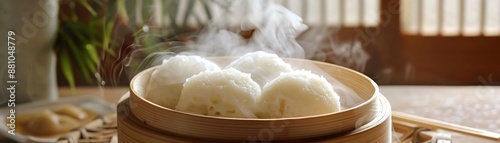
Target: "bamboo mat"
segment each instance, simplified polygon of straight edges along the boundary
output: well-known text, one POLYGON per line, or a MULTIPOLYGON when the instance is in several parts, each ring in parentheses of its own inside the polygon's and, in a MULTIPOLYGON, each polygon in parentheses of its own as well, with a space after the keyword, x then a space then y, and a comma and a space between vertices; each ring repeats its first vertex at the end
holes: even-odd
POLYGON ((57 143, 118 143, 117 130, 117 118, 116 113, 114 113, 104 116, 103 116, 84 126, 80 129, 72 132, 68 134, 68 136, 61 138, 60 139, 57 143))

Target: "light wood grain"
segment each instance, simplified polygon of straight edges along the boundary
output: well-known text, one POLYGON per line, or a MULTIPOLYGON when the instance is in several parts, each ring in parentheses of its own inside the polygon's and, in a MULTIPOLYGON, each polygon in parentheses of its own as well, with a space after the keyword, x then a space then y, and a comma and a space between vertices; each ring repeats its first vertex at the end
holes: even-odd
MULTIPOLYGON (((283 143, 294 142, 315 142, 319 143, 344 142, 348 143, 369 142, 379 143, 390 142, 392 139, 392 127, 390 115, 390 106, 386 98, 381 96, 376 99, 380 104, 379 109, 381 113, 377 118, 353 131, 340 135, 329 135, 318 138, 306 139, 284 140, 274 140, 274 133, 272 138, 265 138, 266 140, 259 140, 263 142, 283 143)), ((185 137, 172 133, 160 131, 143 123, 143 122, 133 116, 129 108, 129 99, 126 99, 125 102, 121 102, 118 106, 119 111, 118 114, 118 126, 120 127, 118 132, 119 142, 131 143, 148 142, 174 142, 178 143, 199 142, 215 143, 230 142, 234 141, 222 140, 195 139, 190 137, 185 137)), ((247 141, 250 142, 261 139, 259 136, 249 136, 247 141)), ((242 142, 241 140, 236 142, 242 142)))
MULTIPOLYGON (((154 68, 149 69, 142 72, 135 76, 131 83, 131 89, 129 101, 130 111, 136 118, 142 122, 144 126, 149 126, 163 132, 167 132, 190 137, 197 138, 231 140, 246 140, 251 135, 258 136, 262 129, 270 128, 271 125, 282 123, 287 123, 284 132, 273 132, 273 136, 274 140, 289 140, 310 138, 349 132, 357 128, 356 127, 372 120, 374 116, 368 116, 375 114, 373 109, 377 102, 376 98, 379 92, 378 87, 372 80, 358 72, 339 66, 322 62, 297 59, 287 59, 294 65, 313 65, 352 89, 364 101, 358 105, 335 113, 312 116, 292 118, 268 119, 244 119, 215 117, 185 113, 159 106, 145 99, 143 94, 144 86, 140 85, 146 83, 154 68)), ((230 60, 226 58, 219 58, 223 60, 230 60)))

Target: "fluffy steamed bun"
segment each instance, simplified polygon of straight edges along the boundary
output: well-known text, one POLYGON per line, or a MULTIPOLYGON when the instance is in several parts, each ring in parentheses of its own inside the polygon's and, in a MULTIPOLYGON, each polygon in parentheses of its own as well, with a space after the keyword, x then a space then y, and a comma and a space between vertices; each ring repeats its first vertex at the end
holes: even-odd
POLYGON ((275 54, 268 53, 261 51, 256 52, 248 53, 237 59, 228 65, 226 68, 234 68, 242 72, 251 74, 251 78, 256 82, 262 87, 268 82, 277 77, 283 72, 289 72, 293 71, 290 64, 286 63, 280 58, 275 54))
POLYGON ((232 68, 231 68, 220 71, 206 71, 187 79, 183 89, 182 94, 175 109, 180 111, 204 115, 225 117, 246 118, 255 118, 254 112, 257 100, 261 94, 261 90, 258 84, 252 80, 249 74, 241 72, 232 68))
POLYGON ((167 60, 164 60, 162 64, 152 73, 151 77, 146 89, 146 94, 145 98, 150 101, 156 104, 164 107, 174 109, 175 105, 176 106, 184 84, 187 78, 204 71, 209 71, 220 70, 218 65, 199 56, 192 56, 178 55, 167 60))
POLYGON ((261 110, 258 115, 263 118, 276 118, 295 117, 316 115, 340 111, 340 105, 339 96, 334 91, 330 83, 324 78, 314 74, 309 71, 301 70, 291 72, 283 73, 263 87, 262 95, 259 103, 261 110))

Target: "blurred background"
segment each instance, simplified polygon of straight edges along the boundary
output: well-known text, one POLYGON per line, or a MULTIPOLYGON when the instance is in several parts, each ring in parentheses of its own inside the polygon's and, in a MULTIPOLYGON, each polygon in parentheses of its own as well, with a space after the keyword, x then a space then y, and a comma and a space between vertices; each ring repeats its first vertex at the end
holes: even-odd
MULTIPOLYGON (((309 28, 296 39, 306 51, 306 58, 338 64, 364 73, 382 85, 500 85, 500 75, 499 56, 500 30, 500 1, 496 0, 321 0, 274 0, 301 16, 309 28)), ((17 11, 19 18, 27 11, 23 8, 15 9, 7 5, 32 5, 40 10, 53 9, 55 12, 53 17, 38 17, 36 11, 31 14, 27 21, 20 21, 20 28, 30 22, 34 23, 35 31, 40 22, 46 26, 43 20, 52 20, 54 34, 49 34, 46 41, 55 41, 52 47, 55 53, 57 86, 126 86, 131 77, 137 72, 147 67, 156 52, 178 52, 190 49, 185 46, 195 43, 198 32, 216 15, 231 13, 229 7, 232 1, 194 0, 139 0, 135 1, 115 0, 49 0, 36 3, 23 1, 1 4, 5 14, 2 22, 6 28, 16 24, 6 20, 17 11)), ((240 32, 243 37, 251 35, 252 31, 240 32)))
MULTIPOLYGON (((307 58, 338 64, 363 72, 382 85, 498 85, 500 80, 500 59, 498 46, 500 42, 500 1, 493 0, 316 0, 275 0, 302 17, 310 29, 297 38, 299 42, 309 52, 307 58)), ((196 39, 196 35, 214 15, 230 12, 227 7, 229 1, 177 0, 164 1, 156 0, 126 1, 115 0, 99 1, 63 1, 59 3, 61 8, 59 14, 59 27, 55 49, 58 61, 58 85, 63 86, 75 85, 82 86, 91 86, 103 83, 99 80, 106 81, 106 86, 127 85, 133 70, 140 68, 138 64, 144 58, 154 52, 163 51, 175 51, 172 46, 188 44, 196 39), (181 43, 167 44, 158 44, 177 40, 181 43), (95 77, 94 73, 100 73, 100 79, 95 77), (131 57, 134 61, 123 61, 131 57), (64 60, 70 60, 65 64, 64 60)))

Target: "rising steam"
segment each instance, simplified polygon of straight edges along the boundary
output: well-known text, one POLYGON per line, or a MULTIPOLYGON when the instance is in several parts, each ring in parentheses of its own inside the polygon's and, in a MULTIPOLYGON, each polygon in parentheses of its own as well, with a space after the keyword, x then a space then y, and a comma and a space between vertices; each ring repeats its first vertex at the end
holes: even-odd
POLYGON ((295 14, 284 7, 267 0, 237 0, 232 2, 228 12, 214 18, 201 33, 197 42, 196 50, 188 52, 203 56, 240 56, 246 53, 257 51, 263 51, 276 54, 282 57, 295 58, 305 58, 304 51, 302 47, 296 42, 295 38, 307 28, 300 17, 295 14), (244 38, 239 34, 246 31, 252 31, 253 33, 249 39, 244 38))
MULTIPOLYGON (((214 0, 209 2, 218 6, 213 7, 212 11, 218 11, 209 23, 208 22, 200 33, 190 35, 195 41, 187 44, 176 40, 167 40, 167 42, 161 42, 149 47, 143 47, 140 45, 134 44, 119 52, 121 56, 125 56, 117 64, 113 64, 113 75, 111 83, 116 82, 122 74, 127 76, 129 80, 137 73, 147 68, 161 64, 163 60, 179 54, 190 55, 197 55, 205 57, 226 56, 240 56, 250 52, 259 51, 263 51, 276 54, 281 57, 290 58, 311 59, 321 61, 333 61, 337 64, 346 66, 359 71, 363 71, 370 56, 364 51, 360 43, 356 41, 349 43, 341 43, 330 37, 339 30, 329 28, 325 26, 317 26, 308 30, 308 26, 305 25, 302 18, 283 6, 275 3, 271 0, 229 0, 221 1, 214 0), (152 54, 144 55, 145 51, 153 52, 152 54), (241 33, 251 33, 247 36, 241 33), (296 39, 300 36, 299 40, 296 39)), ((157 38, 161 36, 152 35, 157 38)))
MULTIPOLYGON (((108 80, 117 81, 121 75, 125 74, 130 79, 139 72, 147 68, 161 64, 162 61, 178 54, 191 55, 197 55, 205 57, 224 56, 240 56, 246 53, 257 51, 263 51, 276 54, 281 57, 294 58, 307 58, 303 49, 295 39, 304 31, 308 28, 303 22, 302 18, 280 5, 270 0, 233 0, 229 1, 211 1, 219 7, 213 7, 212 11, 219 11, 199 34, 189 36, 196 38, 195 43, 186 43, 168 40, 148 47, 143 47, 137 44, 134 44, 120 51, 120 56, 126 56, 117 64, 113 64, 113 74, 118 76, 114 76, 108 80), (151 54, 144 56, 145 51, 155 51, 151 54), (250 37, 242 36, 242 33, 250 33, 250 37)), ((147 31, 142 32, 147 33, 147 31)))

